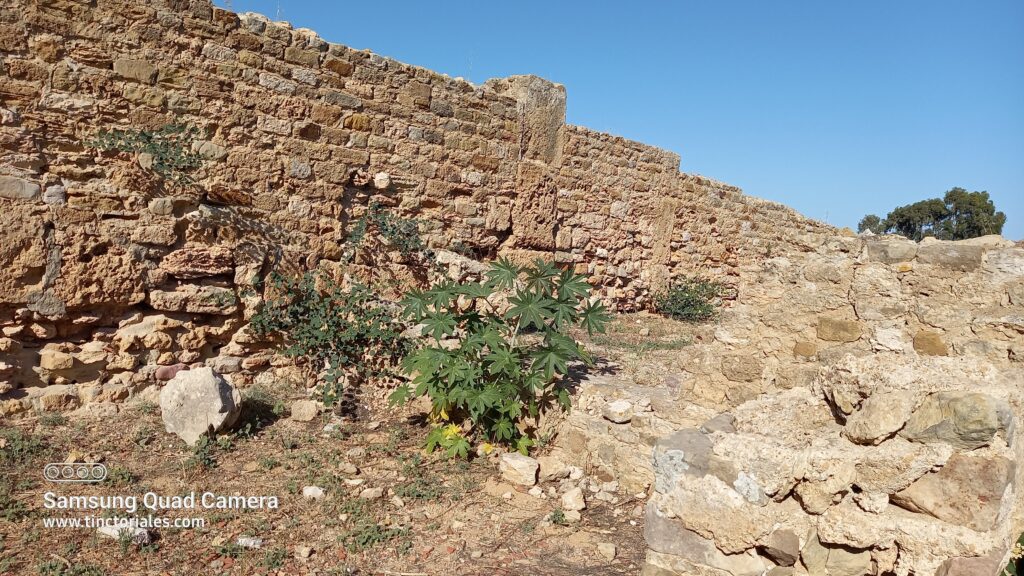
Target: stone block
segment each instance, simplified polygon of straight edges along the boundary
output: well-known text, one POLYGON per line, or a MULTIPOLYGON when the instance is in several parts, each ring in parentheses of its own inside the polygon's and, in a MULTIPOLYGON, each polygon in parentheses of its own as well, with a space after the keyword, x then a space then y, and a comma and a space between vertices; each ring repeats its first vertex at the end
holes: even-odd
POLYGON ((113 62, 113 68, 115 73, 123 78, 147 84, 155 84, 159 73, 159 69, 148 61, 135 59, 118 59, 113 62))
POLYGON ((1003 402, 985 394, 966 392, 938 392, 928 396, 912 414, 904 428, 900 431, 900 435, 912 441, 927 443, 943 442, 960 449, 972 450, 989 444, 998 432, 1005 434, 1013 425, 1013 416, 1008 406, 1003 402))
POLYGON ((819 317, 817 328, 817 336, 820 340, 839 342, 853 342, 859 340, 863 332, 863 328, 860 322, 851 320, 847 320, 825 317, 819 317))
POLYGON ((919 262, 961 272, 970 272, 978 269, 982 264, 985 248, 981 246, 952 242, 935 241, 927 243, 922 243, 919 248, 917 258, 919 262))
POLYGON ((0 198, 4 198, 12 200, 20 200, 27 201, 36 200, 40 195, 40 186, 34 182, 11 176, 0 175, 0 198))
POLYGON ((913 342, 914 349, 920 354, 924 355, 939 356, 945 356, 949 355, 948 349, 940 334, 937 332, 926 330, 920 330, 915 335, 913 342))
POLYGON ((892 503, 909 510, 926 514, 955 525, 964 526, 980 532, 991 530, 999 516, 1007 486, 1013 481, 1015 474, 1015 463, 1002 456, 974 456, 958 453, 953 455, 939 471, 924 475, 907 488, 889 497, 892 503))

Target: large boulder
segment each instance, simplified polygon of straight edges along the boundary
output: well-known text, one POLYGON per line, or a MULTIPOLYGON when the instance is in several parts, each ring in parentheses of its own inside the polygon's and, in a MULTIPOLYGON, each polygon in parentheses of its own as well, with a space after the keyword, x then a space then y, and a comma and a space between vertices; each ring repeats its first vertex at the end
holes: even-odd
POLYGON ((179 371, 160 392, 160 405, 166 432, 178 434, 188 445, 193 445, 205 434, 218 432, 229 428, 237 422, 241 409, 241 395, 235 387, 209 367, 179 371))
POLYGON ((906 509, 927 514, 944 521, 983 532, 992 528, 1001 510, 1006 489, 1014 477, 1015 463, 1002 456, 982 457, 957 453, 952 456, 938 472, 927 474, 899 493, 891 495, 890 500, 895 504, 906 509))
POLYGON ((970 450, 984 446, 990 443, 997 432, 1002 431, 1005 436, 1012 423, 1012 414, 1006 404, 986 394, 967 392, 941 392, 929 395, 913 413, 900 434, 909 440, 926 443, 945 442, 957 448, 970 450))

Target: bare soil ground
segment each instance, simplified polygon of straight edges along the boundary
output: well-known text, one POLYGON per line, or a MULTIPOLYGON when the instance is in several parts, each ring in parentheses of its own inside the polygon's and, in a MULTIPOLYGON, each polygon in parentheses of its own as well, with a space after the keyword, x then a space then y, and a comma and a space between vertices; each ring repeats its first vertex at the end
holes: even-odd
MULTIPOLYGON (((118 414, 101 420, 79 420, 50 414, 0 425, 0 574, 41 574, 45 576, 94 576, 102 574, 249 574, 314 575, 376 574, 396 576, 457 575, 593 575, 637 574, 643 558, 641 497, 619 493, 616 505, 590 498, 579 524, 559 524, 557 483, 542 484, 543 498, 502 482, 492 457, 459 462, 422 453, 425 426, 421 407, 387 408, 381 389, 364 392, 365 417, 325 432, 328 416, 304 424, 285 417, 282 408, 302 394, 296 390, 247 389, 243 427, 198 449, 191 449, 175 436, 165 433, 158 408, 150 403, 125 404, 118 414), (64 511, 45 508, 43 495, 135 495, 140 501, 146 492, 169 496, 210 491, 219 495, 277 496, 278 509, 151 511, 142 508, 133 516, 201 517, 206 527, 189 529, 159 528, 152 543, 142 544, 100 536, 94 528, 45 528, 44 518, 103 516, 103 511, 64 511), (51 483, 42 477, 43 464, 70 460, 103 461, 111 474, 100 484, 51 483), (303 487, 314 485, 325 489, 322 499, 304 498, 303 487), (598 552, 598 543, 614 543, 617 553, 612 561, 598 552), (241 548, 236 541, 242 536, 262 539, 260 548, 241 548), (383 497, 368 499, 359 496, 366 488, 383 488, 383 497)), ((674 364, 692 337, 687 325, 644 315, 618 317, 608 333, 587 343, 603 357, 637 371, 649 361, 664 369, 674 364)))

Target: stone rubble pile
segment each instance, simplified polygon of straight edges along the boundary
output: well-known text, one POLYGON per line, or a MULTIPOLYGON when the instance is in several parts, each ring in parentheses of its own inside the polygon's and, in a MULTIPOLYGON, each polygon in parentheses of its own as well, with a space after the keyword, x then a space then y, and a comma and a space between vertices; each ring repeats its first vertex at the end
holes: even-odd
POLYGON ((645 518, 645 535, 649 549, 643 575, 713 574, 725 576, 788 575, 895 575, 995 576, 1019 534, 1021 439, 1016 416, 1024 405, 1024 387, 1019 374, 1008 374, 982 362, 934 357, 896 363, 884 356, 848 357, 822 372, 811 388, 797 388, 747 402, 731 410, 732 427, 683 428, 657 442, 653 450, 654 483, 645 518))

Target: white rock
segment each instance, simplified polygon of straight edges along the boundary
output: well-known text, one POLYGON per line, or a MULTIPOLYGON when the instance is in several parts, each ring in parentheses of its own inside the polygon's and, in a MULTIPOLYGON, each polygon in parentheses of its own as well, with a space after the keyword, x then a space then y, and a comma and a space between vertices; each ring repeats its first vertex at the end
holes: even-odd
POLYGON ((584 471, 582 468, 574 466, 569 466, 569 480, 578 480, 582 479, 584 475, 584 471))
POLYGON ((561 460, 553 456, 541 456, 537 458, 540 466, 540 481, 545 482, 566 478, 570 472, 569 467, 561 460))
POLYGON ((368 488, 364 489, 360 492, 359 497, 365 499, 378 499, 383 497, 384 493, 383 488, 377 487, 373 488, 368 488))
POLYGON ((320 487, 316 486, 307 486, 303 488, 302 494, 304 498, 316 500, 324 497, 325 493, 324 489, 320 487))
POLYGON ((294 548, 294 557, 299 560, 303 560, 307 559, 311 556, 313 552, 313 548, 307 546, 299 545, 294 548))
POLYGON ((258 549, 262 547, 263 541, 261 538, 244 536, 240 536, 236 541, 237 545, 244 548, 253 549, 258 549))
POLYGON ((136 527, 126 526, 102 526, 97 529, 97 533, 103 536, 115 539, 120 540, 122 534, 126 533, 130 535, 131 542, 137 545, 149 544, 152 540, 152 535, 147 529, 136 527))
POLYGON ((165 385, 160 394, 160 404, 163 421, 167 432, 175 433, 190 445, 195 445, 199 438, 210 431, 217 432, 227 429, 237 421, 241 411, 241 395, 235 387, 208 366, 179 372, 165 385))
POLYGON ((379 172, 375 174, 373 180, 373 184, 376 189, 381 190, 385 189, 389 187, 391 183, 391 178, 388 172, 379 172))
POLYGON ((543 490, 539 487, 535 486, 528 491, 528 495, 538 498, 543 498, 544 494, 543 490))
POLYGON ((571 523, 577 523, 581 521, 582 517, 581 512, 574 510, 564 511, 564 518, 566 522, 571 523))
POLYGON ((561 498, 561 506, 563 510, 570 511, 578 511, 586 508, 586 501, 582 490, 578 486, 564 493, 561 498))
POLYGON ((525 486, 532 486, 536 484, 539 467, 538 461, 527 456, 517 453, 505 453, 500 456, 499 461, 499 469, 504 479, 514 484, 525 486))
POLYGON ((295 421, 302 422, 309 422, 315 419, 319 413, 319 407, 316 402, 309 400, 299 400, 292 403, 290 410, 290 418, 295 421))
POLYGON ((617 549, 614 543, 602 542, 597 545, 597 549, 600 555, 609 561, 614 560, 617 554, 617 549))
POLYGON ((630 422, 634 413, 633 405, 628 400, 616 400, 605 405, 602 410, 602 416, 606 419, 614 423, 624 424, 630 422))

